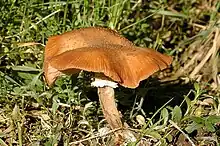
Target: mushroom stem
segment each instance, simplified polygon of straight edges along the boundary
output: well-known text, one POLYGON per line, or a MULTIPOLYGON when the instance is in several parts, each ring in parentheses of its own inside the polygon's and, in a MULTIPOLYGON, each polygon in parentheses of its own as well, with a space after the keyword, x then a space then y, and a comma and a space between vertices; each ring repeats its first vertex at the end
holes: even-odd
POLYGON ((112 130, 113 129, 122 128, 123 126, 122 122, 121 121, 120 115, 117 109, 116 104, 114 98, 114 89, 111 87, 106 86, 104 87, 98 87, 98 92, 99 98, 103 113, 105 117, 105 118, 109 124, 112 130))

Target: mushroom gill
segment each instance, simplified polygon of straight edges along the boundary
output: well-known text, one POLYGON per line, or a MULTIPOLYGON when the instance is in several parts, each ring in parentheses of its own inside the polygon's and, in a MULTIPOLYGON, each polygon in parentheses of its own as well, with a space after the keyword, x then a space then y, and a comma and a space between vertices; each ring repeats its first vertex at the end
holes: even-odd
POLYGON ((162 70, 168 67, 172 61, 171 57, 162 54, 152 49, 143 48, 132 46, 110 45, 88 47, 78 48, 78 49, 67 51, 51 58, 50 65, 60 71, 64 72, 70 70, 74 72, 73 70, 83 70, 91 72, 103 73, 106 76, 125 87, 134 88, 138 86, 140 81, 145 79, 151 75, 155 72, 162 70))

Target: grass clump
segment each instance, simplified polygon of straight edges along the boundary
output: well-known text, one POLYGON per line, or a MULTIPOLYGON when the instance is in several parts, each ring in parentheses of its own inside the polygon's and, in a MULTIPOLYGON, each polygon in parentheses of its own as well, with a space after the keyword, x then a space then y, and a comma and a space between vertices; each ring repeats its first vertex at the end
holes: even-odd
POLYGON ((137 134, 138 141, 127 145, 144 145, 148 144, 155 145, 181 145, 185 144, 194 145, 219 145, 220 128, 219 124, 220 102, 219 85, 220 79, 219 72, 220 18, 220 4, 218 0, 206 1, 207 0, 189 1, 185 0, 179 1, 128 1, 113 0, 107 1, 103 0, 91 1, 85 0, 67 1, 53 0, 41 2, 34 0, 26 0, 14 1, 0 0, 1 9, 0 14, 1 18, 0 27, 0 145, 97 145, 112 145, 112 133, 107 127, 100 109, 96 92, 86 84, 86 73, 78 76, 60 78, 50 90, 44 82, 42 70, 44 47, 49 36, 62 33, 74 29, 91 26, 102 26, 114 29, 139 46, 154 48, 175 58, 171 68, 145 81, 135 90, 120 88, 116 94, 119 108, 132 131, 137 134))

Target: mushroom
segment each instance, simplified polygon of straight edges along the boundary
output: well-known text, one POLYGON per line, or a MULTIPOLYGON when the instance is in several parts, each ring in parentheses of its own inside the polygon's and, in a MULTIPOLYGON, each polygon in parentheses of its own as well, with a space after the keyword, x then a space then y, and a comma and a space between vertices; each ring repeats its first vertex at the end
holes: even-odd
MULTIPOLYGON (((152 49, 137 47, 133 45, 130 41, 122 37, 113 30, 102 28, 91 27, 89 28, 84 28, 49 38, 49 40, 46 46, 44 66, 45 77, 49 85, 51 85, 61 73, 68 74, 72 74, 77 73, 82 70, 96 73, 95 74, 95 79, 92 83, 92 86, 98 87, 98 94, 103 113, 107 122, 110 124, 111 129, 123 128, 120 115, 116 107, 114 99, 114 89, 119 85, 130 88, 136 88, 142 80, 146 79, 155 72, 166 68, 172 63, 172 58, 166 55, 164 55, 152 49)), ((120 143, 127 139, 128 134, 125 132, 115 132, 116 136, 116 143, 120 143)))

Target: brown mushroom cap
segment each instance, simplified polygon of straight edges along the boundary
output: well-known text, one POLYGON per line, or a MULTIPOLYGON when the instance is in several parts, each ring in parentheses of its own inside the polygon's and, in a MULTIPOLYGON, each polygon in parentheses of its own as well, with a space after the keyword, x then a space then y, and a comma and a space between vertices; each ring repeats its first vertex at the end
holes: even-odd
POLYGON ((102 73, 106 76, 117 82, 123 86, 131 88, 134 88, 138 86, 140 81, 147 78, 155 72, 167 68, 171 64, 172 58, 166 55, 164 55, 152 49, 143 48, 132 46, 113 45, 107 44, 109 45, 86 47, 84 47, 73 50, 67 51, 51 58, 49 61, 52 67, 57 69, 62 72, 67 73, 75 73, 81 70, 102 73))
POLYGON ((51 66, 50 65, 50 59, 55 56, 70 50, 74 50, 75 49, 84 47, 101 46, 108 44, 113 44, 125 46, 133 46, 133 43, 126 39, 127 38, 122 37, 116 32, 110 29, 98 27, 87 27, 89 28, 84 28, 64 33, 63 34, 50 37, 48 41, 45 49, 44 64, 44 71, 46 80, 48 84, 48 85, 52 85, 56 78, 61 75, 61 72, 51 66))

